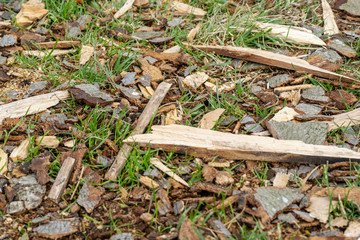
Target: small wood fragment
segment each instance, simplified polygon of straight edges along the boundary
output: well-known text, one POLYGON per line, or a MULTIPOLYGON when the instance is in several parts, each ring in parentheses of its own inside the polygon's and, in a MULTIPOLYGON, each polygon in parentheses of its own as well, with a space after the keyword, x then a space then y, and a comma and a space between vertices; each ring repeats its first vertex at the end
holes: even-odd
POLYGON ((41 146, 39 147, 53 148, 57 148, 59 146, 60 142, 56 137, 57 136, 38 136, 35 141, 37 145, 41 146))
POLYGON ((188 35, 187 36, 188 43, 189 41, 190 43, 193 42, 194 39, 196 35, 199 31, 201 27, 201 26, 199 23, 195 28, 191 29, 188 35))
POLYGON ((43 111, 50 107, 51 107, 57 104, 61 101, 69 98, 69 91, 57 91, 52 93, 44 94, 20 100, 11 103, 0 105, 0 125, 5 118, 17 118, 22 117, 26 115, 29 115, 43 111))
POLYGON ((152 164, 160 170, 165 173, 169 176, 173 178, 175 180, 179 182, 185 186, 189 187, 189 184, 184 180, 176 174, 173 172, 159 160, 156 158, 151 158, 150 160, 151 164, 152 164))
POLYGON ((80 58, 79 63, 81 65, 83 65, 87 63, 93 55, 95 51, 94 48, 95 47, 89 46, 82 46, 80 54, 80 58))
POLYGON ((37 50, 38 48, 43 49, 54 49, 52 48, 60 49, 64 49, 76 47, 80 45, 81 43, 81 41, 52 41, 48 42, 42 42, 30 45, 29 47, 34 50, 37 50))
POLYGON ((145 186, 151 189, 155 189, 159 188, 159 184, 157 182, 146 176, 142 176, 139 178, 139 182, 145 186))
MULTIPOLYGON (((142 133, 150 122, 154 114, 158 108, 165 97, 172 84, 165 82, 160 83, 147 105, 142 113, 139 118, 136 126, 135 131, 133 131, 131 135, 134 135, 142 133)), ((124 166, 127 160, 128 155, 132 151, 132 147, 128 144, 124 144, 122 148, 120 149, 118 154, 116 157, 114 162, 104 177, 109 180, 115 181, 119 174, 121 170, 124 166)))
POLYGON ((310 84, 305 84, 303 85, 297 85, 281 87, 274 88, 275 93, 279 93, 289 91, 295 90, 299 90, 308 89, 314 87, 314 85, 310 84))
POLYGON ((225 110, 226 109, 220 108, 217 109, 212 111, 208 113, 203 116, 199 123, 199 128, 206 129, 212 129, 216 124, 216 123, 222 114, 225 110))
POLYGON ((7 172, 8 168, 7 169, 8 163, 8 156, 0 147, 0 174, 5 174, 7 172))
POLYGON ((50 190, 48 197, 57 203, 59 202, 67 184, 72 173, 73 167, 74 167, 75 159, 70 157, 69 157, 65 159, 52 187, 50 190))
POLYGON ((286 174, 279 172, 278 172, 275 177, 273 184, 274 187, 281 188, 285 188, 287 185, 290 178, 290 174, 286 174))
POLYGON ((43 58, 48 55, 53 56, 65 55, 76 51, 75 49, 63 50, 59 49, 55 49, 53 50, 42 50, 44 51, 36 50, 26 50, 22 52, 25 56, 34 56, 39 58, 43 58))
POLYGON ((30 26, 33 22, 42 18, 46 15, 49 10, 45 9, 45 3, 42 3, 41 0, 30 0, 27 2, 22 4, 22 7, 20 11, 16 16, 16 23, 22 28, 30 26))
MULTIPOLYGON (((208 52, 214 52, 221 55, 234 58, 246 60, 259 63, 291 70, 300 71, 313 74, 320 77, 326 78, 332 80, 341 80, 342 84, 347 83, 351 84, 352 83, 360 84, 360 81, 354 78, 332 72, 313 66, 306 61, 295 57, 291 57, 284 55, 262 50, 258 49, 245 48, 241 47, 221 46, 213 46, 197 45, 193 45, 192 47, 208 52)), ((192 46, 185 43, 182 43, 186 46, 192 46)))
POLYGON ((340 34, 341 33, 340 30, 339 30, 335 20, 334 14, 327 0, 321 0, 323 12, 324 28, 324 33, 330 35, 340 34))
POLYGON ((15 148, 10 155, 10 158, 14 161, 21 161, 25 160, 28 154, 30 147, 30 142, 28 138, 24 140, 23 140, 18 147, 15 148))
POLYGON ((175 1, 172 2, 172 7, 174 7, 177 11, 188 14, 192 14, 198 17, 202 17, 206 15, 207 13, 207 12, 199 8, 193 7, 187 4, 175 1))
POLYGON ((123 6, 114 14, 114 18, 117 19, 123 15, 131 8, 135 1, 136 0, 127 0, 123 6))

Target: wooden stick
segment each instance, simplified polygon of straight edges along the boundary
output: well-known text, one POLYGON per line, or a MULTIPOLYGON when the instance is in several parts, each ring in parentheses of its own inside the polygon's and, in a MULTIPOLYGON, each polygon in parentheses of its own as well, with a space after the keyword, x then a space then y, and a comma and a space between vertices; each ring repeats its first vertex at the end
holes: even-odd
POLYGON ((295 140, 282 140, 266 137, 243 135, 238 135, 214 131, 179 125, 170 125, 166 126, 153 126, 152 134, 143 134, 132 136, 124 140, 124 143, 136 143, 143 147, 150 147, 154 149, 162 149, 170 152, 174 151, 178 153, 193 155, 200 157, 212 157, 219 156, 226 159, 245 160, 251 160, 273 162, 285 162, 296 163, 300 162, 318 164, 330 163, 350 160, 360 162, 360 153, 347 149, 330 146, 306 144, 304 142, 295 140))
POLYGON ((123 6, 123 7, 118 10, 114 15, 114 18, 118 19, 121 16, 127 12, 132 6, 135 1, 136 0, 127 0, 123 6))
POLYGON ((150 160, 151 164, 152 164, 160 170, 177 181, 185 186, 190 187, 188 183, 176 174, 173 172, 159 160, 156 158, 151 158, 150 160))
POLYGON ((49 193, 48 198, 49 198, 55 202, 58 203, 60 200, 66 186, 68 182, 74 166, 75 160, 74 158, 69 157, 65 159, 61 168, 49 193))
POLYGON ((26 115, 34 114, 45 110, 48 108, 53 106, 57 104, 61 101, 69 98, 69 91, 56 91, 56 92, 45 94, 40 95, 20 100, 6 104, 0 106, 0 125, 5 118, 15 118, 22 117, 26 115))
MULTIPOLYGON (((131 134, 132 136, 138 134, 142 133, 148 125, 153 117, 154 114, 160 105, 170 88, 172 84, 165 82, 160 83, 147 105, 142 113, 139 118, 135 130, 131 134)), ((133 148, 129 144, 124 144, 116 157, 114 162, 104 177, 109 180, 115 181, 120 172, 124 166, 126 162, 129 155, 133 148)))
MULTIPOLYGON (((192 47, 208 52, 214 52, 220 55, 235 58, 242 59, 267 65, 274 66, 291 70, 300 71, 313 74, 317 76, 333 80, 337 80, 348 83, 356 82, 356 83, 360 84, 360 81, 351 77, 346 76, 342 75, 319 68, 309 64, 307 61, 297 58, 258 49, 245 48, 241 47, 221 46, 213 46, 197 45, 193 45, 192 47)), ((185 43, 182 43, 186 46, 191 46, 185 43)))
POLYGON ((283 92, 295 90, 301 90, 311 88, 315 86, 311 84, 305 84, 303 85, 297 85, 281 87, 274 88, 274 91, 277 92, 283 92))
POLYGON ((337 26, 333 12, 327 0, 322 0, 323 17, 324 23, 324 33, 330 35, 340 34, 341 33, 337 26))
POLYGON ((59 42, 53 41, 49 41, 51 42, 44 42, 32 44, 30 46, 26 46, 26 48, 28 47, 31 49, 37 50, 38 48, 43 49, 53 49, 51 48, 61 49, 72 48, 80 45, 81 43, 81 41, 57 41, 59 42))
POLYGON ((346 127, 360 124, 360 108, 353 110, 348 112, 332 116, 334 117, 334 120, 332 122, 328 122, 329 126, 329 130, 333 130, 336 129, 341 126, 344 127, 346 127))

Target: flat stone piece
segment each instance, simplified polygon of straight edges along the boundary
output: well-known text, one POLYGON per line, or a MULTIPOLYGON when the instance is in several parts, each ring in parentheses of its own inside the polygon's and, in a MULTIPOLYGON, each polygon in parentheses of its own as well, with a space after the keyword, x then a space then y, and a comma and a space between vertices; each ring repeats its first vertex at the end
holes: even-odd
POLYGON ((295 118, 294 116, 295 120, 300 121, 310 121, 314 120, 321 121, 331 121, 335 118, 333 116, 321 115, 314 115, 306 114, 302 114, 300 115, 296 115, 295 118))
POLYGON ((137 82, 138 82, 144 86, 145 87, 150 87, 151 85, 150 86, 151 79, 151 75, 147 74, 144 74, 143 76, 138 79, 137 78, 137 82))
POLYGON ((77 85, 71 88, 70 91, 73 95, 76 100, 83 102, 91 106, 96 106, 97 104, 101 106, 104 106, 112 103, 114 100, 110 95, 101 91, 95 86, 91 84, 80 84, 82 85, 77 85))
POLYGON ((48 238, 52 239, 56 239, 70 235, 78 231, 76 226, 77 224, 71 221, 61 220, 56 220, 54 221, 50 221, 50 222, 43 225, 41 225, 33 229, 34 232, 39 236, 48 238))
POLYGON ((0 41, 0 47, 7 47, 12 46, 16 44, 17 40, 14 35, 4 35, 2 39, 0 41))
POLYGON ((227 117, 220 123, 220 125, 225 126, 226 126, 235 122, 238 118, 232 115, 227 117))
POLYGON ((345 139, 345 141, 353 145, 357 145, 360 141, 359 139, 360 133, 360 132, 355 130, 354 128, 350 127, 346 128, 343 128, 342 130, 344 134, 343 135, 345 139))
POLYGON ((333 63, 341 63, 343 60, 341 56, 335 51, 334 50, 321 48, 322 49, 317 49, 315 52, 310 55, 310 57, 316 56, 318 55, 322 57, 323 59, 333 63))
POLYGON ((272 219, 276 216, 278 212, 282 211, 292 204, 292 203, 296 201, 300 201, 304 196, 300 189, 295 189, 285 188, 281 189, 277 188, 273 188, 259 187, 254 195, 255 199, 260 203, 271 219, 272 219))
POLYGON ((269 86, 272 88, 279 87, 284 85, 292 81, 292 78, 287 74, 280 74, 282 75, 277 75, 268 79, 269 86))
POLYGON ((287 122, 283 122, 269 121, 267 124, 268 129, 273 136, 278 139, 285 140, 299 140, 305 143, 310 144, 320 145, 324 144, 327 133, 328 127, 328 123, 318 122, 309 122, 301 123, 287 122))
POLYGON ((281 222, 282 221, 292 224, 295 224, 297 221, 293 214, 291 213, 287 213, 289 214, 279 214, 278 218, 281 222))
POLYGON ((18 184, 23 185, 39 184, 38 183, 36 179, 35 175, 28 175, 18 178, 13 178, 11 181, 11 185, 12 187, 18 184))
POLYGON ((249 116, 246 116, 242 118, 240 122, 241 124, 245 124, 254 123, 256 122, 253 118, 249 116))
POLYGON ((334 7, 339 10, 343 10, 353 15, 360 16, 360 1, 356 0, 337 0, 334 7))
POLYGON ((14 99, 16 99, 20 97, 23 93, 22 91, 12 90, 14 91, 7 92, 5 93, 7 97, 14 99))
POLYGON ((141 95, 137 90, 136 88, 132 87, 124 87, 120 85, 119 88, 122 94, 124 94, 127 98, 134 99, 140 99, 141 95))
POLYGON ((158 60, 157 59, 150 56, 145 56, 147 57, 143 57, 151 64, 153 64, 157 62, 158 60))
POLYGON ((167 21, 167 25, 170 27, 175 27, 181 25, 184 21, 185 20, 178 18, 176 18, 172 20, 168 22, 167 21))
POLYGON ((305 89, 302 94, 302 97, 305 101, 318 103, 326 103, 330 101, 330 98, 326 96, 324 96, 325 92, 325 91, 322 87, 318 86, 313 87, 308 89, 305 89))
POLYGON ((323 107, 319 105, 309 104, 303 103, 299 103, 295 108, 297 111, 308 115, 319 115, 321 112, 323 107))
POLYGON ((122 78, 122 83, 124 86, 128 86, 133 85, 135 84, 135 80, 136 72, 131 72, 126 74, 125 75, 123 79, 122 78))
POLYGON ((24 211, 25 211, 25 209, 24 205, 22 201, 12 201, 14 202, 10 202, 7 206, 6 210, 8 214, 11 214, 20 213, 24 211))
POLYGON ((147 40, 149 39, 161 37, 164 33, 162 32, 136 32, 131 35, 131 36, 139 39, 147 40))
MULTIPOLYGON (((244 73, 245 72, 249 72, 259 70, 266 69, 270 67, 267 65, 262 64, 253 62, 245 62, 240 68, 240 72, 244 73)), ((239 66, 241 62, 235 62, 235 59, 233 64, 235 68, 239 68, 239 66), (238 65, 235 65, 236 64, 238 65)), ((240 59, 239 61, 241 61, 240 59)))
POLYGON ((1 56, 0 57, 0 66, 4 65, 6 63, 7 59, 7 57, 1 56))
POLYGON ((244 131, 249 131, 251 133, 256 133, 264 131, 264 128, 259 124, 255 123, 253 124, 246 124, 244 128, 246 130, 244 131))
POLYGON ((358 101, 357 97, 350 93, 342 89, 334 91, 333 90, 330 94, 330 96, 331 100, 335 101, 335 104, 337 108, 342 110, 347 108, 347 106, 351 106, 358 101))
POLYGON ((25 185, 21 186, 17 193, 18 195, 19 200, 23 201, 26 209, 30 210, 33 209, 37 208, 41 203, 46 191, 46 186, 37 184, 32 184, 34 185, 25 185))
POLYGON ((31 83, 31 84, 28 89, 27 92, 28 95, 34 94, 39 92, 43 90, 47 87, 48 83, 47 81, 41 81, 39 82, 35 82, 31 83))
POLYGON ((323 96, 325 94, 325 90, 321 87, 319 86, 316 86, 303 90, 303 95, 312 95, 323 96))
POLYGON ((159 44, 164 43, 173 39, 175 38, 173 37, 158 37, 160 38, 155 38, 148 40, 149 42, 155 44, 159 44))
POLYGON ((102 191, 93 186, 86 183, 85 183, 81 189, 79 193, 78 202, 77 202, 80 206, 84 207, 87 212, 90 213, 91 213, 101 199, 101 197, 102 191))
POLYGON ((331 39, 333 40, 329 40, 327 43, 329 47, 335 50, 341 54, 347 57, 352 58, 357 56, 357 54, 355 50, 349 46, 345 44, 345 43, 338 39, 331 39))
POLYGON ((118 234, 111 236, 110 240, 134 240, 134 239, 131 233, 120 233, 122 234, 118 234))

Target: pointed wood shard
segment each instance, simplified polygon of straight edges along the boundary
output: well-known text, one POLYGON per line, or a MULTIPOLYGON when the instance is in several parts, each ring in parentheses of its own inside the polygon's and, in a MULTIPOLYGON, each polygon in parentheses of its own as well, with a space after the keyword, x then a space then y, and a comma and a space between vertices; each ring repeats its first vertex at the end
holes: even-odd
POLYGON ((351 83, 355 82, 356 84, 360 85, 360 81, 354 78, 328 71, 311 65, 306 61, 295 57, 291 57, 284 55, 271 52, 259 49, 245 48, 241 47, 221 46, 190 45, 183 43, 186 46, 190 46, 202 50, 206 52, 214 52, 220 55, 234 58, 246 60, 259 63, 291 70, 301 71, 332 80, 337 80, 342 82, 342 84, 347 83, 351 83))
POLYGON ((256 136, 242 135, 237 135, 179 125, 170 125, 166 126, 152 126, 152 134, 144 134, 132 136, 124 140, 124 143, 136 143, 143 147, 150 147, 154 149, 161 149, 171 152, 173 151, 184 154, 193 154, 197 157, 211 157, 218 156, 229 159, 266 161, 271 162, 304 162, 316 164, 322 164, 328 162, 350 161, 349 160, 360 162, 360 153, 347 149, 339 148, 332 146, 306 144, 302 141, 290 140, 278 140, 273 138, 256 136))
POLYGON ((337 26, 335 19, 334 14, 327 0, 322 0, 323 17, 324 23, 324 33, 330 35, 340 34, 341 33, 337 26))

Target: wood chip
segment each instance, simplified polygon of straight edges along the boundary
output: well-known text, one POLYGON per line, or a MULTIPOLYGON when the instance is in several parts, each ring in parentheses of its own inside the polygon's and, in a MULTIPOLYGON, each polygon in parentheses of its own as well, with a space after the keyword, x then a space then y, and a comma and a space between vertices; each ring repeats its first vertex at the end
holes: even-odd
POLYGON ((216 124, 216 123, 222 114, 225 110, 226 109, 219 108, 217 109, 212 111, 204 115, 202 118, 199 122, 199 128, 206 129, 212 129, 216 124))
POLYGON ((324 33, 330 35, 334 35, 342 33, 339 30, 335 20, 334 14, 327 0, 321 0, 323 12, 324 28, 324 33))
POLYGON ((165 125, 176 124, 183 120, 183 116, 179 110, 175 109, 174 109, 170 111, 166 114, 165 121, 165 125))
POLYGON ((157 182, 146 176, 142 176, 139 178, 139 182, 145 186, 151 189, 155 189, 159 188, 159 184, 157 182))
POLYGON ((281 122, 285 122, 293 120, 295 116, 299 114, 299 113, 294 110, 294 109, 287 107, 285 107, 282 109, 277 113, 274 116, 271 120, 274 121, 281 122))
POLYGON ((34 56, 39 58, 43 58, 48 55, 53 56, 65 55, 76 51, 75 49, 63 50, 59 49, 56 49, 52 50, 42 50, 44 51, 36 50, 26 50, 21 52, 26 56, 34 56))
POLYGON ((360 222, 356 221, 351 221, 347 229, 345 230, 344 235, 345 237, 352 238, 358 238, 360 235, 360 222))
POLYGON ((181 225, 179 232, 179 239, 182 240, 200 240, 204 238, 199 236, 201 236, 199 230, 197 230, 195 226, 191 221, 191 220, 186 217, 182 222, 181 225))
POLYGON ((278 172, 275 177, 273 184, 274 187, 281 188, 285 188, 287 185, 290 178, 291 174, 286 174, 284 173, 278 172))
POLYGON ((216 175, 217 171, 214 167, 207 165, 205 165, 202 171, 202 175, 206 182, 212 182, 214 179, 216 175))
POLYGON ((201 26, 199 23, 195 28, 191 29, 188 35, 187 36, 188 43, 189 41, 190 43, 193 42, 194 39, 196 35, 199 31, 201 27, 201 26))
POLYGON ((136 0, 127 0, 123 6, 114 14, 114 18, 117 19, 126 13, 131 8, 135 1, 136 0))
POLYGON ((20 11, 16 16, 16 22, 20 27, 24 28, 29 26, 35 22, 35 21, 40 19, 44 17, 47 13, 49 10, 45 9, 45 4, 44 2, 43 4, 41 0, 30 0, 27 2, 22 4, 22 7, 20 11))
POLYGON ((8 156, 0 147, 0 174, 5 174, 8 170, 7 165, 8 167, 8 156))
POLYGON ((291 86, 279 87, 274 89, 275 93, 279 93, 288 91, 297 90, 308 89, 314 87, 314 85, 310 84, 305 84, 303 85, 297 85, 291 86))
POLYGON ((59 146, 60 142, 56 137, 57 136, 38 136, 35 141, 37 145, 41 146, 39 147, 53 148, 57 148, 59 146))
POLYGON ((15 148, 10 155, 10 158, 14 161, 21 161, 25 160, 28 154, 30 147, 30 142, 28 138, 24 140, 23 140, 18 147, 15 148))
POLYGON ((172 2, 172 7, 174 7, 177 11, 188 14, 192 14, 198 17, 206 16, 207 12, 199 8, 193 7, 187 4, 175 1, 172 2))
POLYGON ((195 90, 200 87, 203 83, 207 81, 209 77, 206 73, 202 72, 197 72, 197 73, 187 76, 182 82, 187 86, 191 88, 193 90, 195 90))
POLYGON ((150 160, 151 164, 152 164, 160 170, 166 174, 171 177, 185 186, 189 187, 189 184, 184 180, 176 174, 173 172, 167 167, 159 160, 156 158, 151 158, 150 160))
MULTIPOLYGON (((320 220, 320 222, 325 223, 328 221, 330 205, 330 199, 327 197, 310 197, 310 206, 305 209, 310 212, 310 216, 320 220)), ((333 200, 332 202, 332 206, 336 207, 336 201, 333 200)))
POLYGON ((80 54, 80 58, 79 63, 81 65, 83 65, 87 63, 93 55, 95 51, 93 46, 82 46, 80 54))

